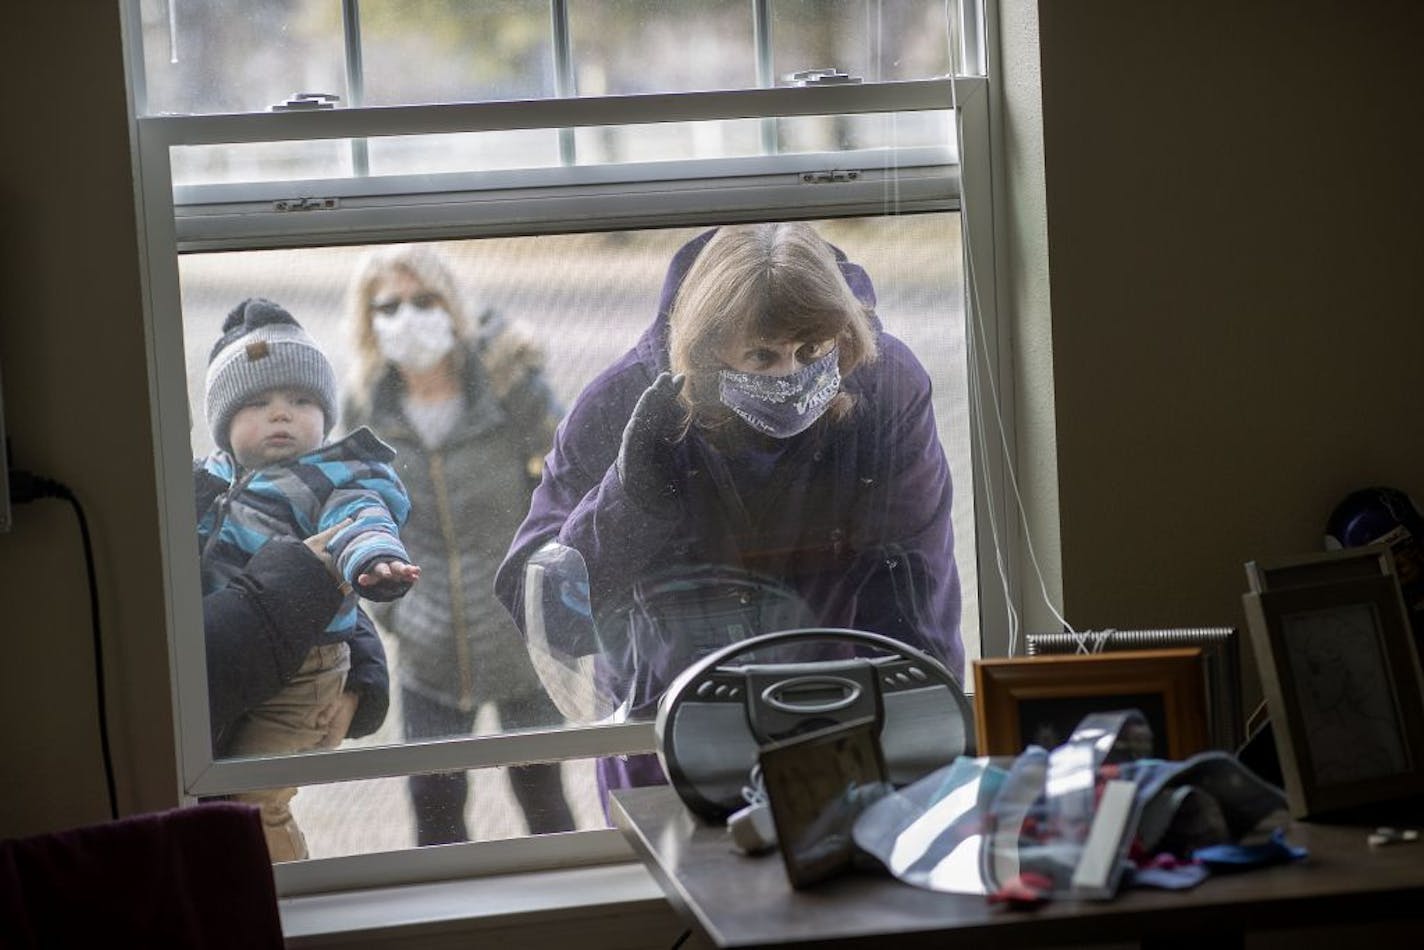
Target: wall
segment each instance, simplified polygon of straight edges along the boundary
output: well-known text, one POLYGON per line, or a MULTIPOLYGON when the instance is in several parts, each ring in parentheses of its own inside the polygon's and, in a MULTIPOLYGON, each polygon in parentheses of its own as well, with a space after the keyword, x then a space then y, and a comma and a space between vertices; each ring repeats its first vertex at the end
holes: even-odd
POLYGON ((1423 134, 1418 121, 1424 6, 1406 0, 1278 2, 1038 2, 1051 320, 1039 312, 1038 326, 1051 325, 1064 602, 1075 626, 1244 625, 1245 560, 1319 550, 1327 513, 1347 490, 1374 483, 1397 485, 1424 499, 1424 392, 1418 381, 1424 338, 1423 134))
MULTIPOLYGON (((0 120, 6 146, 0 150, 0 285, 6 289, 0 316, 0 363, 11 464, 69 485, 83 505, 92 531, 108 677, 111 736, 123 810, 150 809, 176 804, 161 562, 135 215, 117 4, 86 0, 7 5, 0 51, 9 79, 0 88, 0 120)), ((5 645, 0 684, 0 759, 5 762, 0 804, 0 836, 26 834, 101 820, 108 815, 97 727, 91 626, 84 560, 74 517, 65 502, 42 500, 16 508, 14 531, 0 535, 0 633, 5 645)))
MULTIPOLYGON (((1415 378, 1424 342, 1421 134, 1415 123, 1424 9, 1407 2, 1078 2, 1034 4, 1038 28, 1043 155, 1042 213, 1005 182, 1024 210, 1016 319, 1052 350, 1056 408, 1028 405, 1023 412, 1052 426, 1027 447, 1057 443, 1058 518, 1030 497, 1034 517, 1056 520, 1061 530, 1062 588, 1070 619, 1081 626, 1239 623, 1244 560, 1317 548, 1326 511, 1349 487, 1383 480, 1424 496, 1424 450, 1414 437, 1424 400, 1415 378)), ((8 8, 0 55, 14 80, 0 89, 3 316, 0 321, 5 413, 14 464, 68 483, 83 501, 94 533, 122 806, 131 811, 176 802, 162 588, 140 287, 117 15, 112 3, 54 0, 8 8)), ((84 566, 71 515, 60 502, 42 501, 17 509, 15 531, 0 537, 0 628, 7 648, 0 678, 0 757, 5 761, 0 835, 22 834, 103 819, 106 808, 98 753, 84 566)), ((1029 450, 1020 465, 1044 482, 1029 450)))

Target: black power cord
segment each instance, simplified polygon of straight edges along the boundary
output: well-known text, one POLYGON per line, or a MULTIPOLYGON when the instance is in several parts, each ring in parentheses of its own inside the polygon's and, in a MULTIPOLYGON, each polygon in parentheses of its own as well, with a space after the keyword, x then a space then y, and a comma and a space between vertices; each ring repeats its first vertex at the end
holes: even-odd
POLYGON ((22 504, 46 497, 64 500, 71 505, 76 515, 81 535, 86 566, 90 604, 95 673, 97 689, 98 722, 110 817, 115 819, 119 817, 114 773, 107 721, 107 705, 99 606, 96 577, 89 527, 82 505, 71 489, 60 482, 22 470, 10 469, 9 473, 10 499, 14 504, 22 504))

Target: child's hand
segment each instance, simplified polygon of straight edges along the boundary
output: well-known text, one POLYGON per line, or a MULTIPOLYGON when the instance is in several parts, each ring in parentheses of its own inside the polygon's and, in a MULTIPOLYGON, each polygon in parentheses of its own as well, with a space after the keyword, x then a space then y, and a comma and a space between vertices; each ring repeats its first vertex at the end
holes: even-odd
POLYGON ((358 575, 358 583, 361 587, 366 588, 388 585, 397 585, 408 587, 418 581, 421 571, 420 567, 398 560, 377 562, 370 570, 358 575))
POLYGON ((349 690, 344 692, 330 704, 318 712, 316 720, 317 727, 325 729, 325 733, 319 741, 319 747, 335 748, 345 739, 359 702, 358 694, 349 690))

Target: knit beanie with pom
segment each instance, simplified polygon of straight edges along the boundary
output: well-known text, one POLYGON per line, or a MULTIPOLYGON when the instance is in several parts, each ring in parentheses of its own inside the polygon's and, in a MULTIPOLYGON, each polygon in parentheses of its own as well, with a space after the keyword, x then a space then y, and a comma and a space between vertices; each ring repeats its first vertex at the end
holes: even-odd
POLYGON ((230 452, 229 428, 233 417, 246 402, 262 391, 279 388, 304 390, 316 396, 325 416, 324 435, 328 435, 336 420, 337 390, 334 370, 324 354, 287 310, 268 299, 254 297, 242 301, 226 316, 221 333, 210 354, 205 385, 205 414, 214 443, 230 452))

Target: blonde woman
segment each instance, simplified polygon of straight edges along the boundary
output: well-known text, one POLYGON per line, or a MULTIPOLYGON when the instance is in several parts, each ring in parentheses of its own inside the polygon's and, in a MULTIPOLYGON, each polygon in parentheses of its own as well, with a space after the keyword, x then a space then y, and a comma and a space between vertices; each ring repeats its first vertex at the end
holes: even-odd
MULTIPOLYGON (((932 415, 929 376, 911 351, 881 327, 867 274, 805 223, 721 227, 702 234, 682 247, 671 261, 656 319, 633 348, 582 391, 561 429, 526 518, 497 577, 499 595, 516 618, 525 618, 526 564, 577 565, 588 584, 587 622, 560 629, 550 619, 562 606, 542 591, 540 637, 568 655, 594 653, 601 687, 625 699, 632 714, 649 714, 670 677, 711 644, 796 625, 854 628, 885 634, 929 652, 962 677, 959 585, 953 550, 950 473, 932 415)), ((653 756, 630 756, 600 762, 602 789, 665 781, 653 756)))
MULTIPOLYGON (((524 333, 503 324, 492 310, 469 308, 446 262, 430 246, 402 245, 378 249, 366 259, 351 287, 347 321, 354 362, 343 419, 346 427, 368 426, 397 450, 395 466, 410 495, 413 509, 401 536, 424 573, 417 592, 376 615, 399 645, 396 663, 405 738, 415 740, 469 733, 481 706, 492 703, 502 730, 546 727, 563 721, 540 685, 518 631, 493 594, 493 573, 527 509, 541 459, 548 449, 559 416, 542 374, 542 353, 524 333)), ((409 780, 420 846, 468 840, 465 816, 469 785, 465 772, 414 776, 409 780)), ((573 828, 557 763, 511 767, 506 771, 530 832, 539 835, 573 828)))

